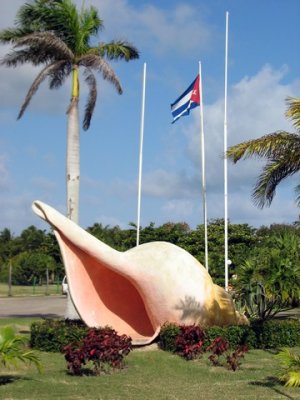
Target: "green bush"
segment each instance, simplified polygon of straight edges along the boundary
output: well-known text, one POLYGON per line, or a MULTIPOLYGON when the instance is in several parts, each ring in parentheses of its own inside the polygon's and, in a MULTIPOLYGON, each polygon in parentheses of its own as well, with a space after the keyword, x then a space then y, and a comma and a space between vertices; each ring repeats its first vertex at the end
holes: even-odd
POLYGON ((217 337, 220 336, 226 339, 229 343, 230 348, 235 348, 241 345, 247 345, 248 348, 257 348, 257 342, 255 333, 250 326, 238 325, 231 325, 233 326, 221 327, 211 327, 206 330, 208 345, 217 337))
MULTIPOLYGON (((246 346, 250 349, 252 348, 263 349, 272 349, 284 347, 291 347, 300 346, 300 320, 280 320, 274 319, 258 323, 258 321, 249 326, 242 326, 210 327, 205 330, 206 339, 205 340, 204 347, 208 347, 217 337, 221 337, 227 340, 231 349, 234 349, 238 346, 246 346)), ((180 327, 175 324, 166 323, 162 326, 160 337, 160 347, 164 350, 175 352, 176 348, 176 339, 180 332, 180 327)))
POLYGON ((273 349, 283 347, 294 347, 300 345, 300 320, 270 320, 260 323, 254 323, 251 327, 254 332, 256 336, 257 342, 257 348, 266 349, 273 349))
POLYGON ((180 330, 179 326, 173 323, 165 323, 161 328, 159 339, 159 345, 161 349, 166 351, 175 352, 176 346, 176 340, 179 334, 180 330))
POLYGON ((31 327, 30 347, 44 351, 55 352, 61 352, 62 348, 68 344, 72 342, 76 342, 81 340, 86 334, 88 328, 80 321, 60 320, 46 320, 39 322, 34 322, 31 327))
MULTIPOLYGON (((230 348, 234 349, 238 346, 245 345, 249 348, 269 349, 285 347, 293 347, 300 346, 300 320, 276 320, 276 319, 245 326, 212 327, 205 329, 205 341, 203 345, 204 348, 208 347, 214 339, 221 336, 229 342, 230 348)), ((85 336, 88 328, 80 321, 56 320, 46 320, 39 322, 34 322, 31 326, 31 331, 30 346, 43 351, 60 352, 63 347, 69 343, 79 341, 85 336)), ((161 328, 159 343, 160 348, 167 351, 175 352, 176 348, 176 341, 180 331, 180 326, 173 323, 165 323, 161 328)))

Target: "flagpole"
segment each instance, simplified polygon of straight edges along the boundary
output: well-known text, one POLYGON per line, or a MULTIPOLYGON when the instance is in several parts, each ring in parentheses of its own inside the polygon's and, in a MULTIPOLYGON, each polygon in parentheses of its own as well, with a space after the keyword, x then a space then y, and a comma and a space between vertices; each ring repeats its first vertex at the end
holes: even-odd
POLYGON ((136 246, 140 245, 139 244, 140 232, 140 224, 141 202, 141 195, 142 177, 142 173, 143 151, 143 146, 144 128, 144 124, 145 104, 145 100, 146 78, 146 63, 144 63, 143 71, 143 75, 142 98, 141 115, 140 132, 140 137, 139 160, 139 164, 138 187, 138 194, 137 217, 137 227, 136 246))
POLYGON ((228 268, 229 264, 228 255, 228 195, 227 172, 227 94, 228 76, 227 78, 228 72, 228 24, 229 14, 227 10, 226 15, 226 22, 225 45, 225 80, 224 87, 225 85, 224 102, 224 249, 225 255, 224 253, 225 263, 225 290, 228 291, 228 268))
POLYGON ((207 214, 206 191, 206 185, 205 162, 205 149, 204 134, 203 111, 203 106, 202 83, 202 71, 201 62, 199 62, 199 82, 200 104, 200 140, 201 150, 202 172, 202 194, 203 210, 204 226, 205 248, 205 267, 208 271, 208 245, 207 224, 207 214))

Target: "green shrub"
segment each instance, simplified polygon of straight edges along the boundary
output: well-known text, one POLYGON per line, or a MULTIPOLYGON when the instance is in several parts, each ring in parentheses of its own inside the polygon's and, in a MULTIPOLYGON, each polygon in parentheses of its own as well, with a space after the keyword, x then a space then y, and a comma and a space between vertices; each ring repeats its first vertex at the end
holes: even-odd
POLYGON ((159 339, 159 346, 161 349, 166 351, 175 352, 176 346, 176 340, 180 330, 179 326, 173 323, 165 323, 161 328, 159 339))
MULTIPOLYGON (((300 320, 282 320, 274 319, 266 321, 253 323, 249 326, 234 326, 218 327, 216 326, 207 328, 205 331, 206 338, 203 346, 208 347, 217 337, 221 337, 227 340, 231 349, 234 349, 238 346, 247 346, 250 350, 251 348, 266 349, 274 349, 284 347, 293 347, 300 346, 300 320)), ((175 324, 165 323, 161 330, 160 339, 160 347, 164 350, 175 352, 176 348, 176 341, 180 331, 180 326, 175 324)))
POLYGON ((206 338, 205 347, 207 347, 218 337, 223 337, 227 339, 225 332, 225 330, 223 327, 213 326, 206 329, 206 338))
POLYGON ((282 320, 274 319, 261 322, 254 323, 248 326, 211 327, 206 330, 207 338, 207 344, 213 341, 216 337, 220 336, 227 339, 231 348, 235 348, 240 345, 245 345, 249 348, 268 349, 273 349, 283 347, 292 347, 300 345, 300 320, 282 320))
POLYGON ((251 327, 255 334, 257 339, 257 348, 265 348, 270 349, 284 347, 294 347, 300 345, 300 320, 270 320, 259 323, 254 323, 251 327))
POLYGON ((207 328, 206 332, 207 336, 207 345, 209 345, 216 337, 220 336, 224 338, 228 341, 230 348, 235 348, 238 346, 243 345, 241 346, 247 345, 248 348, 257 348, 257 342, 255 333, 250 326, 236 325, 231 326, 221 327, 213 327, 207 328))
POLYGON ((30 346, 37 349, 44 351, 55 352, 61 352, 63 347, 68 344, 72 342, 80 341, 85 335, 87 331, 87 327, 80 321, 60 320, 46 320, 39 322, 35 322, 31 325, 31 329, 30 346))

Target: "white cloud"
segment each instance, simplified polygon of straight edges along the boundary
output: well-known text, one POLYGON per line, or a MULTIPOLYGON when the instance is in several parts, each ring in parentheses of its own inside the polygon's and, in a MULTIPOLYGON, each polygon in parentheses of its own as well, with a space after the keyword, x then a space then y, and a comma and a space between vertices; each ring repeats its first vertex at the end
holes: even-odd
POLYGON ((2 191, 8 189, 9 187, 9 173, 7 167, 7 156, 5 155, 0 155, 0 188, 2 191))
POLYGON ((193 219, 193 221, 197 225, 202 223, 200 212, 199 215, 198 224, 196 221, 196 216, 199 210, 198 209, 199 207, 196 202, 189 199, 178 199, 176 200, 171 200, 165 203, 162 208, 163 214, 171 221, 184 221, 193 219))
POLYGON ((193 196, 195 190, 196 182, 197 178, 188 176, 186 172, 183 171, 175 173, 176 172, 169 172, 162 169, 159 169, 147 174, 146 173, 143 179, 143 193, 150 196, 155 197, 168 198, 182 198, 186 196, 193 196))
POLYGON ((34 225, 40 227, 47 228, 34 214, 31 210, 32 196, 28 193, 19 193, 16 195, 11 194, 4 196, 0 196, 0 211, 1 229, 7 228, 11 229, 12 232, 17 235, 24 229, 30 225, 34 225))
POLYGON ((104 20, 105 29, 102 34, 107 35, 108 39, 117 38, 126 38, 134 43, 139 48, 147 49, 157 54, 175 53, 181 55, 190 56, 196 48, 198 50, 208 49, 212 46, 213 34, 212 28, 203 20, 203 11, 198 7, 192 6, 186 3, 179 3, 174 5, 171 10, 164 9, 162 1, 155 5, 153 1, 149 4, 144 4, 139 7, 132 7, 127 0, 116 0, 112 2, 109 0, 94 0, 93 4, 99 9, 101 18, 104 20))
POLYGON ((245 188, 239 192, 231 193, 229 195, 229 218, 235 223, 247 223, 254 226, 269 225, 273 223, 290 223, 296 221, 299 216, 299 208, 296 207, 293 195, 294 195, 293 190, 287 191, 287 195, 283 195, 283 191, 278 191, 278 193, 275 197, 270 207, 266 207, 262 209, 257 208, 252 202, 250 197, 249 188, 245 188))

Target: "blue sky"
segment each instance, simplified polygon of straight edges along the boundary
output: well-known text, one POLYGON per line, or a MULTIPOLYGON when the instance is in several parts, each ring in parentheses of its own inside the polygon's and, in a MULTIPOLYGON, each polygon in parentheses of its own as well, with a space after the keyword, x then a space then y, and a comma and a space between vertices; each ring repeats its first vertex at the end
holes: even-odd
MULTIPOLYGON (((201 190, 201 171, 198 109, 172 125, 170 105, 190 84, 198 72, 198 61, 202 63, 208 219, 224 217, 223 184, 223 139, 225 12, 229 11, 228 120, 228 146, 278 130, 294 131, 290 122, 285 119, 285 97, 290 96, 300 97, 300 27, 299 22, 300 4, 299 0, 254 0, 250 1, 223 0, 201 1, 85 0, 85 6, 95 5, 104 21, 105 29, 99 36, 100 41, 125 38, 136 45, 140 51, 139 61, 112 63, 125 92, 120 97, 111 86, 98 77, 98 100, 90 130, 81 134, 81 177, 80 226, 87 227, 96 222, 126 228, 130 221, 136 222, 139 137, 143 62, 147 62, 147 75, 145 112, 141 225, 146 227, 151 221, 158 225, 170 221, 176 222, 185 221, 193 228, 203 222, 201 190)), ((64 213, 65 205, 66 110, 70 95, 70 83, 57 91, 50 91, 45 83, 36 94, 22 119, 17 122, 16 117, 28 89, 39 69, 28 65, 17 69, 1 68, 0 96, 0 231, 7 226, 16 234, 30 225, 47 228, 31 211, 31 202, 38 198, 64 213)), ((297 221, 300 210, 295 206, 293 189, 297 182, 296 175, 281 185, 270 208, 260 210, 251 203, 251 189, 260 170, 261 162, 250 160, 236 165, 228 164, 228 186, 229 218, 232 223, 248 223, 253 226, 297 221)), ((17 9, 25 2, 18 0, 8 0, 0 15, 0 29, 11 26, 17 9)), ((86 91, 82 83, 80 104, 84 107, 86 91)), ((0 57, 8 51, 10 47, 0 46, 0 57)))

